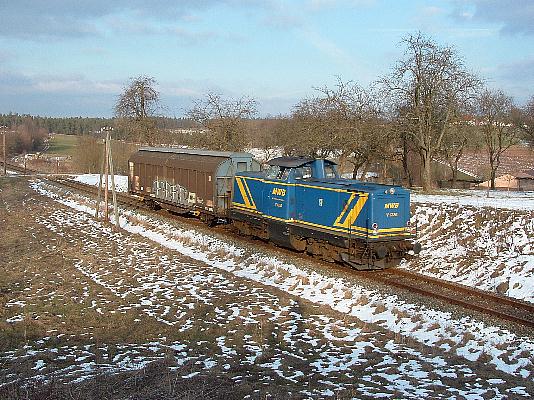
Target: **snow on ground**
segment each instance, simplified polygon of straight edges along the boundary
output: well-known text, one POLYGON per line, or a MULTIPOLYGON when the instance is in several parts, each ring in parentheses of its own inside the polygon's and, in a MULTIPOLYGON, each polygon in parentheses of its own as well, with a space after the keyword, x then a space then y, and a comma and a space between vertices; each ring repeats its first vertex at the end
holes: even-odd
MULTIPOLYGON (((123 230, 140 235, 203 264, 205 271, 223 271, 256 283, 277 288, 288 294, 357 318, 365 323, 373 324, 402 337, 408 337, 419 343, 439 349, 439 355, 431 359, 426 358, 415 349, 391 342, 389 352, 408 351, 433 364, 431 368, 456 376, 459 372, 458 367, 446 363, 445 355, 462 357, 468 362, 482 362, 491 365, 498 370, 516 377, 534 381, 534 341, 526 337, 520 337, 505 329, 489 325, 469 317, 456 317, 450 313, 403 301, 394 295, 388 295, 362 287, 345 277, 329 277, 301 265, 286 262, 281 258, 225 241, 214 236, 149 217, 137 212, 121 210, 120 224, 123 230)), ((135 307, 140 307, 163 324, 173 324, 180 320, 180 326, 189 326, 180 318, 187 318, 187 311, 171 293, 166 294, 177 283, 172 280, 166 281, 163 276, 154 273, 152 268, 148 282, 137 281, 153 294, 138 299, 135 307), (174 312, 173 307, 180 308, 174 312)), ((64 225, 82 226, 76 218, 84 220, 83 224, 101 235, 103 231, 125 244, 125 238, 119 233, 114 233, 91 219, 92 207, 83 204, 82 196, 67 199, 55 193, 43 183, 36 183, 32 186, 38 192, 83 213, 67 213, 58 211, 58 220, 48 219, 41 222, 59 234, 64 225)), ((326 375, 343 370, 352 363, 358 363, 361 356, 360 350, 364 345, 354 338, 354 334, 359 328, 351 327, 336 344, 336 349, 344 342, 348 343, 343 351, 344 357, 337 350, 331 349, 325 352, 314 366, 326 375)), ((132 279, 109 278, 109 266, 103 265, 97 270, 85 271, 84 275, 121 297, 140 290, 124 284, 132 279)), ((404 385, 411 388, 409 392, 415 397, 415 389, 404 372, 397 377, 387 373, 381 378, 388 380, 398 391, 404 385)), ((298 374, 280 371, 283 366, 277 362, 272 362, 267 366, 278 371, 287 379, 298 379, 298 374)), ((194 287, 190 287, 198 301, 209 301, 210 292, 199 292, 194 287)), ((131 274, 142 272, 146 267, 138 271, 125 263, 122 270, 131 274)), ((285 343, 292 344, 291 328, 286 331, 285 343)), ((239 315, 242 311, 236 303, 230 315, 239 315)), ((279 310, 276 306, 269 311, 275 319, 279 310)), ((309 342, 314 339, 300 335, 300 341, 309 342)), ((398 367, 409 371, 417 375, 410 366, 398 367)), ((371 380, 376 378, 377 371, 367 377, 371 380)), ((250 342, 251 349, 257 349, 257 344, 250 342)), ((77 267, 84 272, 85 265, 81 264, 77 267)), ((457 395, 469 397, 465 392, 457 395)), ((221 346, 229 347, 226 341, 221 346)), ((93 249, 98 246, 89 244, 93 249)))
POLYGON ((411 199, 413 203, 442 204, 450 204, 458 206, 488 207, 496 209, 525 210, 534 210, 534 192, 497 191, 479 190, 459 190, 449 189, 433 194, 412 193, 411 199))
MULTIPOLYGON (((73 177, 75 181, 94 186, 98 186, 100 178, 100 174, 84 174, 80 175, 77 175, 73 177)), ((115 183, 115 187, 116 191, 121 192, 128 192, 128 176, 116 175, 114 177, 115 183)), ((111 177, 109 174, 108 179, 108 188, 111 189, 111 177)), ((105 175, 103 175, 102 179, 102 186, 105 187, 105 175)))
POLYGON ((534 303, 534 192, 521 193, 499 192, 492 193, 490 198, 480 196, 487 192, 453 191, 461 194, 457 196, 437 195, 427 196, 415 195, 412 207, 412 223, 417 225, 422 249, 418 257, 402 264, 400 267, 485 290, 492 291, 534 303))

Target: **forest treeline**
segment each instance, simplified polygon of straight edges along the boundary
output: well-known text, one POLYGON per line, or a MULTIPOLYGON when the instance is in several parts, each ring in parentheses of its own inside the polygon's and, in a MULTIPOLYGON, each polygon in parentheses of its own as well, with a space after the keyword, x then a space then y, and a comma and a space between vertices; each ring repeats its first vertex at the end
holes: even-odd
MULTIPOLYGON (((33 125, 44 129, 49 133, 54 133, 70 135, 82 135, 93 134, 98 135, 102 128, 115 125, 115 118, 76 117, 52 117, 36 116, 24 114, 11 113, 9 114, 0 114, 0 126, 15 127, 31 123, 33 125)), ((156 122, 155 126, 160 129, 183 129, 193 127, 193 122, 187 118, 182 118, 158 116, 154 118, 156 122)))

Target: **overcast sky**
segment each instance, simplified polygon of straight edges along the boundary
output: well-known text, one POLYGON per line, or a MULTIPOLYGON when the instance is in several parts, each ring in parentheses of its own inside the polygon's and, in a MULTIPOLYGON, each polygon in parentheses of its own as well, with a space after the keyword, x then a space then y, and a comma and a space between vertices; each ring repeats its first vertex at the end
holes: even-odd
POLYGON ((252 96, 258 100, 260 115, 287 113, 299 99, 313 94, 315 87, 334 84, 337 76, 366 86, 389 71, 402 54, 401 39, 420 30, 441 44, 454 46, 470 70, 480 75, 490 87, 504 90, 521 105, 534 94, 534 0, 453 0, 449 1, 363 0, 91 0, 0 0, 0 113, 14 112, 54 116, 111 116, 116 98, 130 78, 143 74, 156 78, 166 115, 182 116, 194 100, 210 89, 229 97, 252 96))

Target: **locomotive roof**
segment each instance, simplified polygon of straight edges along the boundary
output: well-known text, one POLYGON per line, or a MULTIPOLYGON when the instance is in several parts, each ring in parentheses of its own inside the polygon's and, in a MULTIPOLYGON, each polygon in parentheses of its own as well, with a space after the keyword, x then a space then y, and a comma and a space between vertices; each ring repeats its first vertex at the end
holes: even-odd
POLYGON ((157 147, 141 147, 138 151, 143 151, 159 153, 169 153, 184 154, 205 156, 218 157, 230 158, 237 157, 252 157, 252 154, 244 152, 234 152, 216 151, 195 149, 179 148, 157 147))
MULTIPOLYGON (((268 165, 285 167, 288 168, 296 168, 316 160, 314 158, 306 157, 291 157, 283 156, 285 157, 280 157, 272 159, 273 160, 268 161, 268 165)), ((323 160, 329 164, 336 164, 335 162, 328 160, 323 160)))

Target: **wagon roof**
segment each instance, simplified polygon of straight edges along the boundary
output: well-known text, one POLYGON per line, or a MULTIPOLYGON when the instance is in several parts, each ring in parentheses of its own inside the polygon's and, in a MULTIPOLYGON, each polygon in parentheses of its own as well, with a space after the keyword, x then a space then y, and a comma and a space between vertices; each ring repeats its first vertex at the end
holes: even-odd
POLYGON ((129 157, 130 162, 177 169, 204 172, 210 175, 217 175, 219 172, 225 174, 228 172, 219 171, 219 167, 224 164, 229 160, 240 161, 247 161, 253 159, 251 154, 235 152, 219 152, 190 149, 183 149, 147 147, 143 147, 129 157))
MULTIPOLYGON (((275 166, 279 166, 289 168, 296 168, 306 164, 315 160, 314 158, 304 157, 280 157, 270 160, 267 164, 275 166)), ((327 163, 332 164, 336 164, 335 162, 328 160, 323 160, 327 163)))
POLYGON ((140 147, 139 151, 153 152, 158 153, 170 153, 183 154, 216 157, 230 158, 237 157, 245 157, 249 158, 252 157, 252 154, 244 152, 233 152, 217 151, 194 149, 178 148, 156 147, 140 147))

